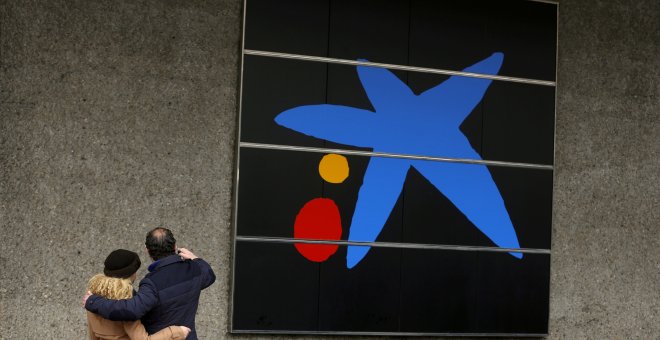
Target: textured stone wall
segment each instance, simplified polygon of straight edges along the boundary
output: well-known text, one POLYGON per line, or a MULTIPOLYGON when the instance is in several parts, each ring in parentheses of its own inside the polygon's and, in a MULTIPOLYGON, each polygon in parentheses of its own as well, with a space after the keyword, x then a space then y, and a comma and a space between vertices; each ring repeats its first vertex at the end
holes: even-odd
POLYGON ((660 4, 657 0, 629 1, 576 1, 561 1, 559 27, 559 51, 553 243, 551 287, 551 337, 565 339, 657 339, 660 334, 660 49, 660 4))
MULTIPOLYGON (((0 249, 0 339, 83 339, 86 335, 86 320, 80 301, 89 277, 101 271, 104 258, 111 250, 121 247, 141 253, 143 264, 151 262, 143 251, 146 232, 157 225, 172 228, 180 246, 188 247, 209 261, 218 274, 218 281, 203 294, 197 322, 201 338, 212 339, 227 329, 231 199, 242 1, 116 1, 98 0, 1 1, 0 9, 1 38, 0 153, 0 226, 2 235, 0 249)), ((144 276, 147 265, 143 265, 138 276, 144 276)))
MULTIPOLYGON (((217 283, 203 293, 198 318, 199 335, 204 339, 227 338, 232 194, 242 1, 161 0, 157 1, 115 0, 0 0, 0 339, 85 339, 85 315, 79 301, 88 279, 102 268, 102 261, 111 250, 120 247, 142 252, 145 232, 158 225, 173 229, 180 245, 188 247, 209 261, 218 275, 217 283)), ((550 338, 631 338, 650 339, 660 334, 660 111, 659 99, 660 59, 660 4, 656 0, 628 1, 571 1, 560 4, 556 163, 551 300, 550 338)), ((148 263, 147 255, 141 252, 143 263, 148 263)))

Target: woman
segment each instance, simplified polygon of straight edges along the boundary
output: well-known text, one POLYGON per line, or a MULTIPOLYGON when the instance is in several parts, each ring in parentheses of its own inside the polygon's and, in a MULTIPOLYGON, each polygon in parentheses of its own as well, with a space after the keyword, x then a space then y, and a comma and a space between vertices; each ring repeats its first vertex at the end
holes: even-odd
MULTIPOLYGON (((116 300, 131 298, 133 294, 132 284, 136 277, 136 273, 141 264, 139 257, 135 252, 119 249, 110 253, 104 263, 104 274, 97 274, 89 280, 88 288, 93 294, 116 300)), ((96 340, 104 339, 121 340, 137 339, 142 340, 156 340, 185 339, 191 329, 183 326, 171 326, 161 330, 153 335, 149 335, 140 321, 113 321, 105 319, 98 315, 87 311, 89 340, 96 340)))

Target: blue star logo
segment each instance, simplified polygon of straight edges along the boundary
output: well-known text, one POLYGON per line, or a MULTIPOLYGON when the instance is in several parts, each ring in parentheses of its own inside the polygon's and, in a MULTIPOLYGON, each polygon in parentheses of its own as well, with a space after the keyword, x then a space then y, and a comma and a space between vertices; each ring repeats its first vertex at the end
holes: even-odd
MULTIPOLYGON (((492 80, 472 77, 454 76, 417 96, 410 88, 387 69, 364 66, 357 66, 358 75, 375 112, 338 105, 314 105, 297 107, 280 113, 275 119, 277 124, 313 137, 337 143, 372 149, 377 152, 482 160, 480 156, 471 146, 465 135, 460 131, 459 126, 482 99, 492 80)), ((467 164, 396 158, 372 157, 369 162, 358 197, 348 236, 348 241, 371 242, 376 240, 401 193, 409 167, 414 167, 445 196, 482 232, 501 248, 519 248, 517 236, 501 196, 487 167, 481 164, 467 164)), ((495 53, 489 57, 465 69, 464 72, 497 75, 503 60, 503 53, 495 53)), ((370 250, 370 246, 350 245, 347 250, 347 267, 352 268, 360 262, 370 250)), ((512 252, 512 256, 522 259, 522 253, 512 252)))

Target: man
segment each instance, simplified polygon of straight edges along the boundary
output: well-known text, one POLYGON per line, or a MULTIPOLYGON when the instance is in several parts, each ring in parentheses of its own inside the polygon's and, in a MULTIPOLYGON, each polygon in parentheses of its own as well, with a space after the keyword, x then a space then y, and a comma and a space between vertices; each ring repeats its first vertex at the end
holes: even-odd
POLYGON ((195 327, 195 317, 201 291, 212 284, 215 280, 215 275, 209 264, 184 248, 179 249, 177 254, 176 241, 171 231, 165 228, 155 228, 147 234, 145 245, 150 256, 154 261, 148 268, 149 272, 139 284, 139 291, 131 299, 123 300, 110 300, 94 295, 89 296, 84 303, 86 309, 107 319, 118 321, 131 321, 141 319, 148 333, 154 333, 171 325, 182 325, 191 329, 187 339, 198 340, 195 327))

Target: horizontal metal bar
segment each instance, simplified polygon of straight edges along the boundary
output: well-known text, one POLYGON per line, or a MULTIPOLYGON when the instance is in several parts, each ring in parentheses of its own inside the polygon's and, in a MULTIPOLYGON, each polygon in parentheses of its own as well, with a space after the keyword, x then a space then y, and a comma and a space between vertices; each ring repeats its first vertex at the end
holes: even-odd
POLYGON ((357 66, 367 66, 406 71, 454 76, 460 76, 487 79, 536 85, 548 86, 555 87, 557 82, 551 81, 494 75, 448 70, 410 66, 382 63, 359 61, 343 59, 323 57, 274 52, 244 49, 244 54, 249 55, 308 61, 357 66))
POLYGON ((536 2, 550 4, 557 5, 558 7, 559 3, 558 1, 548 0, 525 0, 531 2, 536 2))
POLYGON ((504 167, 533 169, 544 170, 553 170, 553 165, 547 165, 513 162, 453 158, 411 155, 407 154, 399 154, 379 152, 325 148, 309 147, 285 145, 270 144, 246 142, 240 142, 240 147, 263 149, 321 153, 331 153, 349 155, 396 158, 418 160, 433 161, 453 163, 478 164, 482 165, 504 167))
POLYGON ((422 332, 418 333, 408 332, 367 332, 335 331, 304 331, 282 330, 243 330, 231 329, 230 332, 236 334, 247 334, 251 333, 260 334, 280 334, 303 335, 307 334, 312 335, 339 335, 343 336, 347 335, 364 336, 374 336, 385 337, 389 336, 442 337, 446 337, 450 336, 455 337, 547 337, 548 333, 440 333, 422 332))
POLYGON ((550 254, 551 250, 547 249, 525 248, 505 248, 497 247, 475 246, 452 245, 430 244, 403 243, 387 242, 365 242, 340 240, 334 241, 330 240, 312 239, 301 239, 274 237, 244 236, 237 236, 236 241, 292 244, 294 243, 313 244, 325 244, 347 246, 364 246, 386 248, 413 249, 436 250, 470 251, 491 252, 510 252, 536 254, 550 254))

